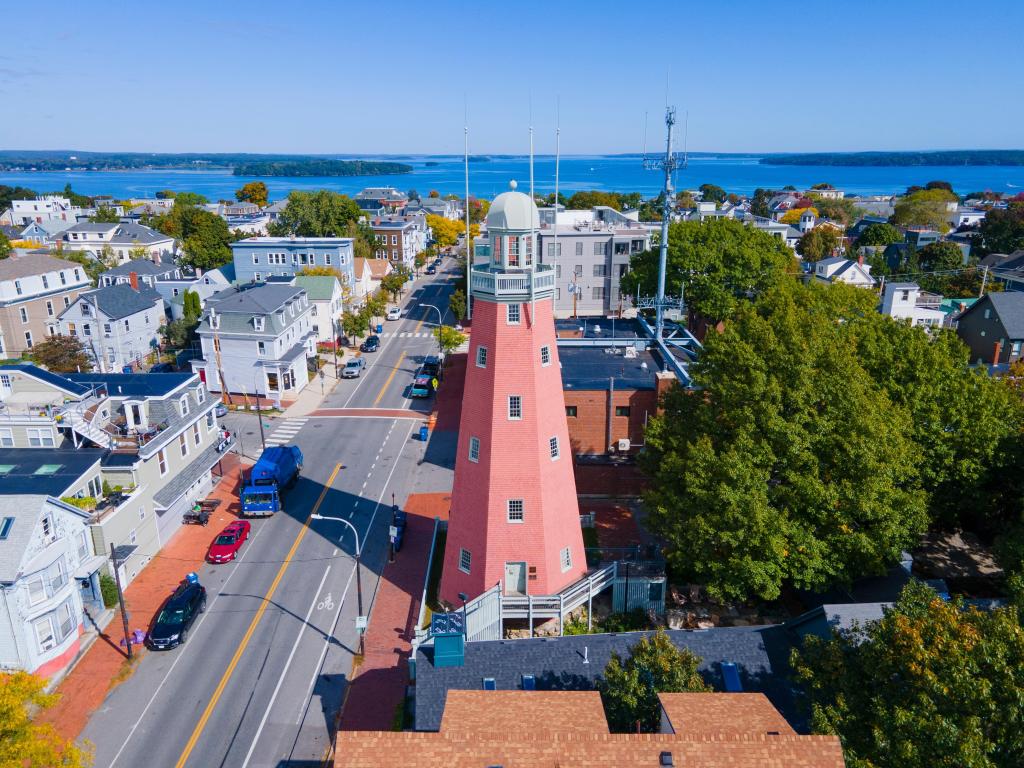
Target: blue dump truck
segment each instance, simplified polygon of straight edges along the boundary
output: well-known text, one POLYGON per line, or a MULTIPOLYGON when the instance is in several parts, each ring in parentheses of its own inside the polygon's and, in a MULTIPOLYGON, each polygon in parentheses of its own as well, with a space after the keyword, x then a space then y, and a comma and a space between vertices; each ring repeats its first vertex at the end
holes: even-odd
POLYGON ((298 478, 303 462, 302 451, 296 446, 273 446, 265 449, 257 462, 253 467, 241 495, 242 513, 247 516, 269 516, 283 509, 282 493, 285 487, 290 485, 298 478))

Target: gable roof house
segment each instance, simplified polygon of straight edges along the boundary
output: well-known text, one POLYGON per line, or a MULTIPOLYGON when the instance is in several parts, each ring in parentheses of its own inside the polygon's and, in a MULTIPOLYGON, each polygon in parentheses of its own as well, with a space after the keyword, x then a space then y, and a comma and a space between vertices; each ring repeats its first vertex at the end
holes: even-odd
POLYGON ((159 346, 159 329, 165 322, 164 300, 154 289, 138 285, 138 279, 133 283, 118 283, 82 293, 59 315, 59 333, 80 338, 98 371, 119 371, 130 366, 141 366, 145 357, 159 346))
POLYGON ((116 266, 100 274, 98 282, 100 287, 116 284, 131 284, 133 273, 139 284, 155 289, 158 281, 181 279, 182 275, 180 268, 172 262, 156 262, 146 259, 133 259, 116 266))
POLYGON ((308 383, 307 360, 316 354, 310 302, 306 290, 298 286, 275 282, 242 287, 223 291, 208 299, 197 332, 201 340, 202 358, 191 361, 192 367, 212 391, 261 396, 276 401, 294 398, 308 383))
POLYGON ((382 279, 393 271, 392 263, 385 259, 370 259, 358 257, 354 259, 353 298, 360 303, 380 288, 382 279))
POLYGON ((339 280, 332 276, 306 276, 300 275, 295 277, 292 284, 305 290, 310 304, 312 329, 318 343, 332 343, 336 337, 335 331, 344 308, 343 291, 339 280))
POLYGON ((57 315, 92 284, 81 265, 45 254, 17 252, 6 259, 0 260, 0 358, 16 357, 54 332, 57 325, 57 315))
POLYGON ((958 316, 956 330, 958 335, 970 349, 970 359, 974 364, 1007 365, 1020 359, 1024 342, 1024 291, 1006 291, 987 294, 975 302, 958 316))
POLYGON ((863 257, 859 256, 857 260, 852 260, 841 257, 833 257, 816 262, 812 275, 812 279, 824 283, 842 282, 860 287, 871 288, 875 285, 875 279, 870 275, 871 266, 864 263, 863 257))
POLYGON ((176 254, 175 239, 146 226, 133 222, 101 223, 81 222, 64 231, 60 236, 61 246, 66 249, 88 253, 98 259, 105 249, 109 249, 120 264, 140 256, 155 262, 172 262, 176 254))

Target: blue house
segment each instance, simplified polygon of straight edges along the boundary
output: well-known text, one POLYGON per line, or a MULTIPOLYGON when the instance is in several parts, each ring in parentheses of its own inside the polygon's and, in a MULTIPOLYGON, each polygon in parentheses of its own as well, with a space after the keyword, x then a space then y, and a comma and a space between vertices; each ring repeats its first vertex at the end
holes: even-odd
POLYGON ((235 278, 238 283, 265 282, 269 276, 293 276, 308 267, 327 267, 338 271, 343 283, 351 287, 355 284, 353 239, 329 237, 319 238, 289 237, 252 237, 232 243, 235 278))

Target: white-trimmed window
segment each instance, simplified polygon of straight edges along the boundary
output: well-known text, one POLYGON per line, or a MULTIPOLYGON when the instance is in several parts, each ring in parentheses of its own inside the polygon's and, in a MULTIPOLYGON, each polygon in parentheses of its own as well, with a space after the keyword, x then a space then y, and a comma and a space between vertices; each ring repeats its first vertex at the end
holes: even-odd
POLYGON ((471 570, 471 554, 467 549, 461 548, 459 556, 459 569, 465 573, 469 574, 471 570))
POLYGON ((204 385, 200 384, 196 390, 196 395, 197 403, 201 404, 205 402, 206 396, 206 391, 204 385))
POLYGON ((186 457, 188 454, 188 442, 185 433, 181 433, 179 436, 179 443, 180 453, 182 457, 186 457))
POLYGON ((486 347, 481 345, 477 347, 476 356, 476 366, 482 368, 487 368, 487 355, 488 351, 486 347))
POLYGON ((561 572, 566 572, 572 568, 572 561, 571 552, 569 547, 564 547, 560 553, 561 572))
POLYGON ((47 614, 33 622, 34 628, 39 649, 42 653, 48 651, 56 647, 57 643, 56 637, 53 630, 53 625, 50 614, 47 614))
POLYGON ((252 254, 252 264, 257 265, 260 263, 259 257, 256 253, 252 254))
POLYGON ((29 445, 32 447, 56 447, 52 428, 26 428, 29 445))
POLYGON ((512 420, 518 420, 522 419, 522 397, 519 395, 510 395, 508 398, 508 418, 512 420))
POLYGON ((26 583, 28 591, 30 605, 34 605, 43 601, 47 598, 47 594, 44 574, 41 572, 28 579, 26 583))
POLYGON ((14 447, 13 429, 9 428, 0 428, 0 447, 14 447))
POLYGON ((179 401, 179 409, 181 417, 187 416, 189 412, 189 406, 188 399, 187 395, 182 395, 179 401))
POLYGON ((255 316, 253 319, 254 325, 254 330, 262 332, 264 329, 264 317, 260 316, 255 316))
POLYGON ((507 499, 507 521, 510 523, 520 523, 524 521, 524 499, 507 499))
POLYGON ((521 313, 521 305, 518 303, 514 303, 506 305, 507 317, 507 323, 511 325, 518 324, 520 323, 521 313))
POLYGON ((480 454, 480 439, 472 435, 469 440, 468 459, 473 462, 478 462, 480 454))
POLYGON ((138 515, 139 513, 139 517, 140 521, 145 519, 146 511, 145 506, 141 506, 140 505, 138 515))
POLYGON ((194 442, 196 446, 199 446, 201 442, 201 438, 200 427, 198 421, 193 424, 192 430, 193 434, 194 442))
POLYGON ((206 422, 207 430, 210 431, 214 430, 215 424, 214 411, 208 411, 206 415, 206 422))
POLYGON ((548 366, 551 362, 551 358, 550 347, 546 345, 540 347, 540 358, 542 366, 548 366))
POLYGON ((159 473, 161 477, 167 474, 168 469, 167 464, 165 451, 162 449, 157 453, 159 473))
POLYGON ((28 324, 29 319, 26 307, 20 307, 19 310, 20 319, 22 324, 28 324))
POLYGON ((264 357, 266 353, 265 342, 263 341, 257 341, 257 353, 259 357, 264 357))
POLYGON ((549 440, 549 453, 552 461, 557 460, 560 456, 560 450, 559 441, 557 436, 552 436, 549 440))

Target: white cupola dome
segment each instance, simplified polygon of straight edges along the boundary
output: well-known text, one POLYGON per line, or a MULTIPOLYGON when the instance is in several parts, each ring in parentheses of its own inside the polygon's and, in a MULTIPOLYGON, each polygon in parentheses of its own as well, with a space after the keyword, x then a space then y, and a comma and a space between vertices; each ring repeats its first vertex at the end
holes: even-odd
POLYGON ((539 229, 540 225, 538 210, 534 202, 528 195, 516 191, 517 183, 513 180, 509 183, 510 190, 499 195, 492 202, 486 218, 487 228, 489 232, 496 230, 523 232, 539 229))

